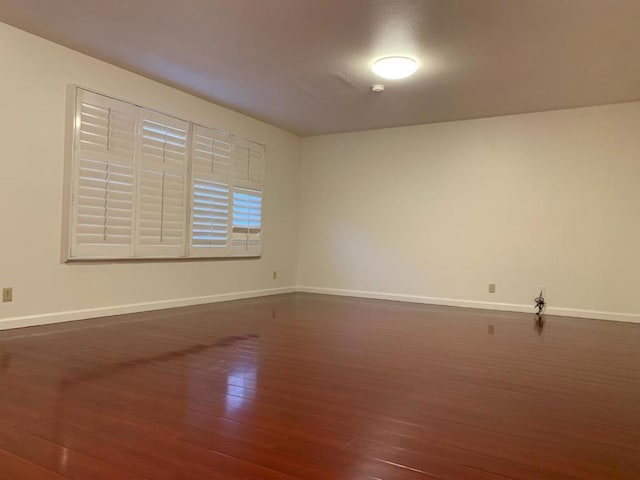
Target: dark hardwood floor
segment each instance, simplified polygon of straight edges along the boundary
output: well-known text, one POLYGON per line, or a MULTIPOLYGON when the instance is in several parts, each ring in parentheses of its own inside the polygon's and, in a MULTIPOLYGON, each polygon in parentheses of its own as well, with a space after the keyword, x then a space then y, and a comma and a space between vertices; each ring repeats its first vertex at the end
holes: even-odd
POLYGON ((286 295, 0 332, 0 479, 89 479, 264 479, 268 480, 455 479, 485 480, 640 479, 640 325, 549 316, 543 329, 535 328, 533 315, 493 312, 303 294, 286 295))

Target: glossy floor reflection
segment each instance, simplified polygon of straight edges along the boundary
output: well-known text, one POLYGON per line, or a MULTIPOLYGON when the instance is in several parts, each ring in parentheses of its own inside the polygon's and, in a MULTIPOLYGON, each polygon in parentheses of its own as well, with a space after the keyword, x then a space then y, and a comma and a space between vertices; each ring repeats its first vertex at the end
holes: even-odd
POLYGON ((275 480, 446 479, 608 480, 640 478, 640 325, 551 317, 536 325, 535 316, 303 294, 286 295, 0 332, 0 479, 271 479, 275 480))

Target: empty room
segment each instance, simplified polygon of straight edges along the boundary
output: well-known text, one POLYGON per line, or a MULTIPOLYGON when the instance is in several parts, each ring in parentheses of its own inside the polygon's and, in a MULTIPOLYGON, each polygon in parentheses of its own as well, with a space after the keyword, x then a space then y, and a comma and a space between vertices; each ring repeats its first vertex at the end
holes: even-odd
POLYGON ((0 0, 0 429, 0 480, 640 480, 640 0, 181 0, 0 0))

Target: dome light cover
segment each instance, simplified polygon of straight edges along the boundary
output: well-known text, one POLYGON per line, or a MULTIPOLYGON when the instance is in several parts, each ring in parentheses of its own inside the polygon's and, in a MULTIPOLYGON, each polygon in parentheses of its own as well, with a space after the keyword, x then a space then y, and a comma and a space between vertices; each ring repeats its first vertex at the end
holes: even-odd
POLYGON ((385 57, 374 62, 372 69, 375 74, 386 79, 400 79, 405 78, 413 74, 417 70, 418 66, 417 61, 407 57, 391 56, 393 57, 385 57))

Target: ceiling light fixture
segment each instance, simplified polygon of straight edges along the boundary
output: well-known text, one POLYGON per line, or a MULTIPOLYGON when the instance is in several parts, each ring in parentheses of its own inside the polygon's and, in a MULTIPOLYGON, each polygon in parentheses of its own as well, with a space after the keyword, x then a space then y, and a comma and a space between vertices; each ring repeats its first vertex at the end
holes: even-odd
POLYGON ((417 70, 418 66, 417 62, 411 58, 395 56, 393 57, 385 57, 374 62, 372 69, 374 73, 381 77, 389 79, 400 79, 405 78, 413 74, 417 70))

